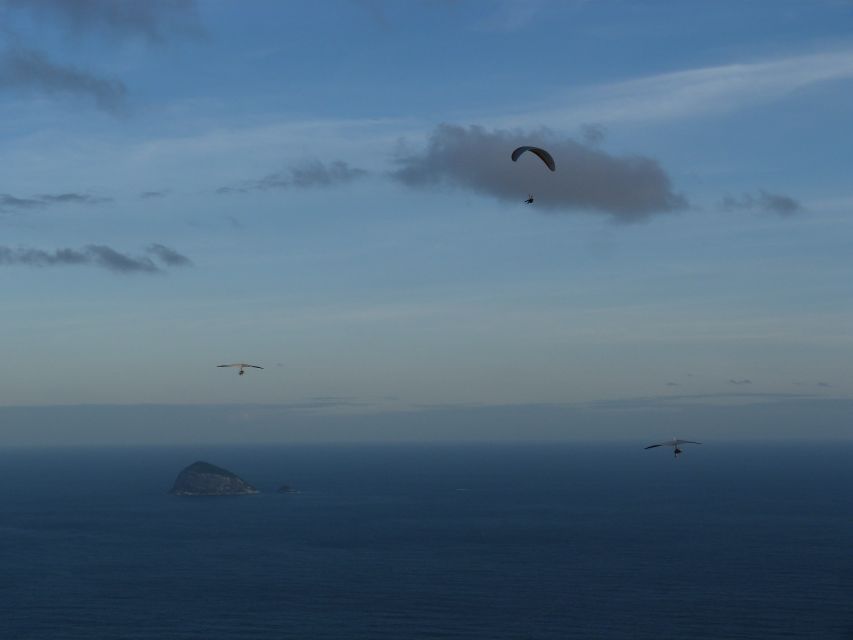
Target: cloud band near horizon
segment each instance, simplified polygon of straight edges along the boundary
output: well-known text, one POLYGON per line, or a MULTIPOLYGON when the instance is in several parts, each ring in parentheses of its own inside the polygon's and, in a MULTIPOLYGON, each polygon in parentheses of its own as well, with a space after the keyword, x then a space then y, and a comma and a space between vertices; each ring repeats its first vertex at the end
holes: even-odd
MULTIPOLYGON (((134 256, 120 252, 108 246, 91 244, 79 249, 63 248, 50 251, 36 248, 11 248, 0 245, 0 266, 25 266, 41 268, 45 267, 89 265, 98 267, 117 273, 156 273, 164 271, 150 256, 134 256)), ((159 244, 152 244, 145 250, 168 267, 181 266, 188 266, 192 264, 190 259, 174 250, 159 244)))

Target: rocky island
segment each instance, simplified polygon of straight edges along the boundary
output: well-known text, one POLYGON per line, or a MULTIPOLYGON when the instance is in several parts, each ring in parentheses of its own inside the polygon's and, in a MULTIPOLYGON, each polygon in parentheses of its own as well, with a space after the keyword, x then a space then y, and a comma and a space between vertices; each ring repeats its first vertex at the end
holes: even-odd
POLYGON ((256 494, 260 492, 257 489, 232 472, 207 462, 198 461, 183 469, 178 475, 170 492, 172 495, 185 496, 223 496, 256 494))

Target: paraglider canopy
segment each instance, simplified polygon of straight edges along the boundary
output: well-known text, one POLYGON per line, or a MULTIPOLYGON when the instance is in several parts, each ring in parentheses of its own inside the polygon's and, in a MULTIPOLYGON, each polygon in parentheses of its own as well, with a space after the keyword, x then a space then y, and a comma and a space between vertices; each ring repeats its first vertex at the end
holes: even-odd
POLYGON ((511 157, 514 162, 524 153, 528 151, 538 156, 552 172, 555 171, 555 163, 553 158, 548 151, 538 147, 528 146, 522 146, 515 149, 512 153, 511 157))

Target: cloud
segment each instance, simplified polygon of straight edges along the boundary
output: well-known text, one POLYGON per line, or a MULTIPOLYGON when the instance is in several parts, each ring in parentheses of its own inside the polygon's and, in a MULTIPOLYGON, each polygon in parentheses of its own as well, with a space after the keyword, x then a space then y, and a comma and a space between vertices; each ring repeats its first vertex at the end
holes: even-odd
POLYGON ((328 164, 318 161, 312 161, 291 167, 287 171, 269 174, 259 180, 246 182, 239 186, 228 186, 217 188, 216 193, 221 195, 261 190, 287 189, 294 187, 300 188, 329 187, 352 182, 367 175, 367 171, 352 167, 346 162, 338 160, 328 164))
POLYGON ((98 30, 117 37, 138 37, 153 42, 163 42, 171 35, 199 35, 202 31, 194 0, 0 0, 0 6, 28 12, 40 23, 51 22, 76 33, 98 30))
POLYGON ((94 204, 99 204, 113 202, 112 198, 88 195, 90 194, 66 193, 53 195, 49 194, 39 195, 38 198, 43 202, 48 204, 61 203, 94 204))
POLYGON ((15 89, 34 90, 52 94, 65 94, 90 97, 100 109, 115 113, 125 110, 126 86, 119 80, 102 78, 70 66, 65 66, 53 63, 40 52, 28 49, 14 48, 0 54, 0 89, 15 89))
POLYGON ((127 273, 141 271, 146 272, 159 271, 158 267, 147 257, 133 257, 120 253, 109 247, 101 245, 90 245, 85 248, 86 255, 91 256, 93 263, 97 265, 113 271, 127 273))
POLYGON ((162 262, 168 266, 188 266, 192 265, 192 261, 187 257, 170 248, 158 243, 155 243, 148 246, 146 251, 156 257, 162 262))
POLYGON ((138 196, 142 199, 152 199, 161 198, 165 197, 167 192, 163 191, 145 191, 138 196))
POLYGON ((587 123, 581 126, 581 141, 588 146, 596 146, 603 142, 606 136, 606 127, 600 124, 594 123, 587 123))
POLYGON ((29 209, 43 206, 45 203, 40 200, 29 198, 20 198, 6 194, 0 194, 0 211, 12 209, 29 209))
POLYGON ((775 194, 762 190, 757 195, 745 194, 738 198, 729 195, 724 198, 721 203, 722 208, 727 211, 757 211, 776 214, 782 217, 788 217, 804 211, 802 205, 792 197, 780 194, 775 194))
POLYGON ((545 3, 541 0, 503 0, 485 6, 492 8, 492 12, 477 24, 479 29, 487 32, 508 33, 519 31, 530 25, 544 8, 545 3))
POLYGON ((351 182, 366 175, 366 171, 358 168, 352 168, 344 161, 336 161, 327 166, 318 161, 301 165, 290 169, 293 186, 303 187, 326 186, 351 182))
POLYGON ((226 195, 238 193, 247 193, 250 189, 239 187, 220 187, 215 190, 215 194, 222 195, 226 195))
POLYGON ((706 442, 743 444, 744 439, 760 438, 766 443, 807 437, 812 440, 851 441, 847 425, 853 409, 853 400, 789 395, 732 394, 729 399, 712 397, 643 399, 606 405, 514 405, 456 406, 391 410, 369 407, 299 410, 297 405, 216 405, 192 404, 0 406, 0 446, 89 445, 182 444, 197 448, 199 440, 238 444, 279 442, 291 447, 294 442, 416 442, 484 442, 492 446, 499 442, 561 441, 622 443, 626 450, 640 451, 653 438, 677 435, 706 442))
POLYGON ((742 406, 755 403, 783 402, 814 399, 818 397, 812 394, 737 392, 733 391, 718 393, 666 395, 605 400, 582 403, 574 406, 584 407, 594 411, 621 412, 635 411, 642 412, 654 410, 669 411, 675 409, 691 407, 704 407, 742 406))
POLYGON ((353 4, 364 11, 375 25, 384 31, 390 30, 390 22, 386 12, 386 6, 382 0, 355 0, 353 4))
POLYGON ((112 198, 97 196, 89 194, 73 193, 68 193, 35 195, 29 198, 21 198, 13 196, 9 194, 0 194, 0 211, 19 210, 23 210, 37 208, 49 205, 62 204, 84 204, 95 205, 112 202, 112 198))
POLYGON ((821 381, 819 382, 817 382, 817 386, 824 388, 832 388, 832 386, 830 383, 821 381))
MULTIPOLYGON (((44 267, 89 265, 103 268, 118 273, 154 273, 162 271, 151 258, 144 256, 136 257, 121 253, 107 246, 91 244, 79 249, 62 248, 51 251, 31 248, 12 248, 0 246, 0 266, 17 266, 44 267)), ((173 266, 191 264, 189 259, 161 245, 152 245, 146 250, 153 254, 168 266, 173 266)))
POLYGON ((796 92, 821 83, 853 77, 853 49, 752 62, 700 67, 574 90, 553 98, 552 102, 569 107, 528 109, 509 121, 516 122, 535 120, 567 125, 593 121, 603 123, 664 121, 732 112, 781 99, 796 92))
POLYGON ((667 382, 666 385, 668 387, 676 387, 680 386, 679 383, 671 382, 667 382))
POLYGON ((424 152, 398 157, 399 168, 392 173, 393 178, 410 187, 428 188, 445 185, 463 188, 511 202, 520 202, 530 191, 536 195, 536 209, 563 212, 589 210, 610 214, 616 221, 635 222, 659 213, 687 207, 686 198, 673 192, 667 175, 655 160, 644 156, 614 156, 569 138, 559 137, 545 130, 526 132, 518 130, 488 130, 479 126, 465 127, 443 124, 434 129, 424 152), (534 156, 527 154, 514 163, 510 160, 511 150, 523 144, 546 147, 556 159, 557 171, 552 173, 534 156))
POLYGON ((729 382, 730 384, 739 386, 752 384, 751 380, 747 379, 730 379, 729 382))

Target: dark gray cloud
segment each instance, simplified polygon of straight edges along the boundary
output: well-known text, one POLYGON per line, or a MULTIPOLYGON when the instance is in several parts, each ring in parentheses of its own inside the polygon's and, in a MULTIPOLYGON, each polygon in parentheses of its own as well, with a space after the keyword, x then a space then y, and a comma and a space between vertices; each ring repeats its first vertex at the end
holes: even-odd
POLYGON ((0 54, 0 89, 12 89, 36 91, 52 94, 63 94, 87 97, 93 99, 99 108, 115 113, 123 111, 125 107, 126 87, 120 80, 103 78, 73 67, 57 64, 51 61, 43 54, 35 50, 14 48, 0 54))
POLYGON ((102 245, 89 245, 84 249, 85 253, 91 257, 94 264, 105 268, 114 271, 126 273, 137 272, 148 272, 159 271, 159 268, 147 257, 133 257, 119 252, 109 247, 102 245))
POLYGON ((31 198, 20 198, 7 194, 0 194, 0 211, 18 209, 30 209, 45 206, 43 201, 31 198))
POLYGON ((153 255, 167 266, 188 266, 192 265, 192 261, 187 257, 170 248, 158 243, 155 243, 148 246, 146 251, 153 255))
POLYGON ((145 191, 138 196, 142 199, 153 199, 162 198, 166 196, 167 192, 165 191, 145 191))
POLYGON ((82 204, 95 205, 112 202, 112 198, 105 197, 81 193, 72 193, 68 193, 35 195, 28 198, 22 198, 6 194, 0 193, 0 211, 7 211, 33 209, 49 205, 66 204, 82 204))
POLYGON ((350 183, 367 175, 367 171, 359 168, 352 167, 346 162, 337 160, 327 164, 319 161, 312 161, 293 166, 283 172, 269 174, 259 180, 245 182, 239 186, 228 186, 217 188, 216 193, 223 195, 238 193, 245 193, 251 191, 296 188, 330 187, 342 184, 350 183))
POLYGON ((735 385, 741 386, 742 385, 748 385, 752 384, 751 380, 747 379, 730 379, 729 382, 730 384, 735 385))
POLYGON ((478 126, 465 127, 443 124, 434 130, 423 153, 403 155, 397 159, 399 167, 391 176, 409 187, 425 188, 445 185, 463 188, 512 202, 521 202, 530 191, 536 195, 535 209, 562 212, 585 210, 604 212, 621 222, 633 222, 645 219, 657 213, 671 211, 687 206, 686 198, 672 191, 669 178, 656 160, 643 156, 615 156, 568 138, 559 137, 545 130, 531 132, 500 130, 490 131, 478 126), (551 173, 533 154, 527 154, 514 163, 510 159, 511 150, 520 145, 532 145, 547 148, 555 159, 558 171, 551 173))
POLYGON ((129 37, 142 38, 151 42, 163 42, 171 36, 198 35, 202 33, 195 2, 191 0, 0 0, 0 5, 29 14, 40 24, 50 23, 77 33, 98 31, 117 37, 129 37))
POLYGON ((679 383, 673 382, 667 382, 666 385, 668 387, 676 387, 680 386, 679 383))
POLYGON ((817 383, 817 386, 825 388, 832 388, 832 386, 830 383, 821 381, 817 383))
POLYGON ((112 198, 94 196, 89 194, 69 193, 64 193, 60 194, 45 194, 37 196, 41 201, 49 204, 58 203, 97 204, 112 202, 112 198))
POLYGON ((739 198, 729 195, 722 200, 721 207, 727 211, 754 211, 774 214, 784 217, 792 216, 803 211, 801 203, 789 196, 771 193, 760 189, 757 195, 745 193, 739 198))
MULTIPOLYGON (((119 252, 109 246, 92 244, 79 249, 62 248, 51 251, 31 248, 12 248, 0 246, 0 266, 20 266, 43 267, 91 265, 119 273, 154 273, 162 271, 151 258, 146 256, 133 256, 119 252)), ((161 245, 151 245, 147 250, 168 266, 190 265, 189 259, 161 245)))

